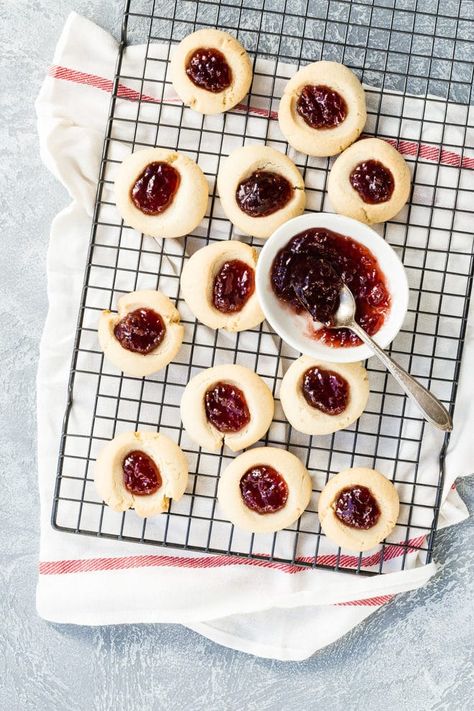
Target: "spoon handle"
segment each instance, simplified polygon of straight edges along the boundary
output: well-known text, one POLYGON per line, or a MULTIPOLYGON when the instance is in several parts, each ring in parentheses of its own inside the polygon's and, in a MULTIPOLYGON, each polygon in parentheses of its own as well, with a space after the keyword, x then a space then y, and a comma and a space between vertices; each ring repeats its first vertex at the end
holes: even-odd
POLYGON ((429 391, 408 373, 387 354, 355 321, 350 328, 364 343, 370 347, 398 382, 402 388, 410 398, 418 407, 427 421, 443 431, 452 431, 452 423, 451 416, 441 402, 429 391))

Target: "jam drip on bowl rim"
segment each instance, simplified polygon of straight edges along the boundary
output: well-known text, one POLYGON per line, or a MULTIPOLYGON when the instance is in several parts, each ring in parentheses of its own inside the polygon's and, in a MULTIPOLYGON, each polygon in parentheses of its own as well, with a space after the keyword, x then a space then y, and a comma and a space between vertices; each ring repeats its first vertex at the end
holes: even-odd
POLYGON ((213 306, 222 313, 233 313, 240 312, 247 302, 255 290, 255 277, 254 270, 251 266, 240 260, 235 260, 227 261, 222 265, 214 279, 212 298, 213 306))
POLYGON ((131 493, 137 496, 141 496, 154 494, 162 485, 162 479, 158 468, 153 459, 144 452, 139 450, 135 450, 128 453, 123 461, 122 466, 125 488, 131 493))
POLYGON ((394 179, 390 170, 380 162, 376 160, 368 160, 357 165, 350 174, 349 179, 352 186, 358 193, 365 203, 374 205, 386 202, 391 198, 394 190, 394 179))
POLYGON ((316 129, 329 129, 334 128, 341 124, 346 118, 348 111, 347 105, 343 97, 336 91, 325 85, 305 85, 302 90, 296 102, 296 110, 298 114, 305 122, 310 127, 316 129))
POLYGON ((273 171, 257 170, 238 184, 235 197, 237 204, 242 211, 251 217, 264 217, 274 213, 288 204, 292 197, 294 190, 289 181, 283 176, 273 171))
POLYGON ((288 498, 288 487, 284 479, 273 467, 265 465, 257 465, 247 470, 241 478, 239 485, 242 498, 247 507, 259 514, 275 513, 284 507, 288 498))
POLYGON ((339 290, 341 281, 348 286, 354 296, 356 307, 355 319, 369 335, 374 335, 381 327, 390 308, 391 301, 386 284, 386 280, 374 255, 364 246, 351 238, 324 228, 311 228, 296 235, 279 251, 273 262, 271 272, 271 285, 276 296, 298 314, 309 311, 323 326, 312 330, 313 337, 330 346, 339 347, 360 345, 361 341, 349 328, 328 328, 334 316, 340 300, 333 295, 339 290), (321 261, 330 265, 331 269, 325 271, 320 268, 321 261), (319 275, 319 282, 311 281, 319 275))
POLYGON ((349 385, 346 379, 336 372, 318 367, 312 367, 303 374, 303 378, 301 386, 303 395, 306 401, 310 406, 319 410, 328 415, 332 416, 341 414, 346 408, 348 403, 350 390, 349 385))
POLYGON ((195 50, 188 59, 186 66, 186 73, 191 82, 198 87, 213 93, 219 93, 230 87, 232 80, 232 71, 223 53, 219 49, 202 47, 195 50))
POLYGON ((237 387, 229 383, 222 382, 218 382, 208 389, 205 394, 204 401, 206 416, 209 422, 219 431, 223 433, 234 433, 239 431, 245 427, 250 421, 250 413, 244 393, 237 387))
POLYGON ((368 488, 363 486, 354 486, 346 488, 339 492, 338 496, 334 503, 334 511, 336 516, 341 522, 350 527, 360 529, 367 530, 375 526, 379 519, 380 515, 380 510, 376 500, 368 488))
POLYGON ((116 324, 114 330, 114 336, 120 343, 122 347, 130 351, 144 355, 148 354, 160 345, 166 333, 166 327, 162 318, 158 313, 151 309, 145 308, 139 308, 129 313, 116 324))
POLYGON ((164 212, 171 204, 179 187, 181 178, 179 172, 169 163, 162 161, 159 161, 148 164, 136 180, 131 189, 130 195, 135 207, 146 215, 155 216, 164 212))

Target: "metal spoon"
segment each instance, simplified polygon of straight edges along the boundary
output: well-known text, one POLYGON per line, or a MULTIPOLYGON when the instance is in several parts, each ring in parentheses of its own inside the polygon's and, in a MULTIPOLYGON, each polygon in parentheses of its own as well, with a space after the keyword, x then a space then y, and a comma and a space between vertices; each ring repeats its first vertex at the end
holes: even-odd
POLYGON ((356 334, 378 357, 394 377, 408 396, 417 406, 427 421, 443 431, 452 431, 452 420, 450 414, 439 400, 392 359, 365 331, 355 320, 356 304, 352 293, 347 286, 343 285, 341 289, 339 306, 329 327, 334 328, 348 328, 356 334))

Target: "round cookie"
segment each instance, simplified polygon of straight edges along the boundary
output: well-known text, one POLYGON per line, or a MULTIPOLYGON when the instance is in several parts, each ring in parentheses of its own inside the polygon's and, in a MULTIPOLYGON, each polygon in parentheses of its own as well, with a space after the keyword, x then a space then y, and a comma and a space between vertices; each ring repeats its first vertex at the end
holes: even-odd
POLYGON ((106 358, 125 374, 138 377, 146 376, 158 371, 167 365, 175 356, 182 344, 184 329, 180 321, 179 313, 170 300, 162 292, 150 290, 141 290, 124 295, 118 301, 116 313, 106 310, 101 313, 98 326, 98 337, 100 346, 106 358), (153 332, 159 333, 162 339, 153 347, 153 332), (151 328, 155 327, 150 336, 149 318, 153 318, 151 328), (144 347, 143 334, 146 330, 146 341, 148 348, 144 347), (164 326, 164 335, 160 331, 161 326, 164 326), (156 315, 158 315, 158 327, 156 327, 156 315), (120 340, 116 335, 116 327, 120 340), (126 343, 128 348, 121 344, 126 343))
POLYGON ((240 147, 235 150, 222 162, 217 179, 217 186, 222 207, 229 220, 244 233, 260 238, 266 239, 282 224, 291 218, 303 213, 306 200, 303 177, 294 163, 284 154, 268 146, 257 144, 240 147), (276 194, 280 200, 288 200, 279 209, 271 208, 276 194), (249 214, 240 207, 238 200, 239 193, 247 210, 254 214, 249 214), (260 211, 260 216, 253 216, 260 211))
POLYGON ((206 450, 217 451, 225 444, 234 452, 248 447, 260 439, 270 427, 274 411, 274 401, 271 391, 265 383, 256 373, 245 367, 233 363, 209 368, 200 373, 189 381, 182 396, 180 409, 183 425, 191 439, 206 450), (230 412, 236 427, 241 426, 237 430, 219 423, 220 429, 207 417, 209 412, 215 421, 224 412, 230 412), (244 398, 243 403, 241 399, 242 393, 244 398))
POLYGON ((399 497, 393 484, 378 471, 362 467, 346 469, 329 480, 320 495, 318 505, 318 513, 322 529, 325 535, 341 547, 349 550, 361 552, 371 549, 388 536, 395 526, 399 515, 399 497), (373 499, 379 513, 378 518, 372 526, 364 528, 349 525, 336 515, 336 509, 342 512, 343 517, 350 515, 355 511, 361 520, 370 523, 370 516, 374 517, 373 499), (341 492, 345 492, 344 496, 349 498, 339 500, 341 492), (372 499, 367 500, 367 489, 372 499), (350 492, 356 487, 355 494, 350 492))
POLYGON ((287 84, 280 102, 278 117, 281 131, 290 145, 297 150, 305 154, 322 157, 334 155, 341 152, 357 139, 365 126, 367 115, 364 90, 356 75, 347 67, 337 62, 319 61, 301 68, 287 84), (304 116, 308 117, 308 110, 312 106, 315 110, 314 117, 309 124, 304 116), (331 116, 331 102, 334 107, 333 118, 331 116))
POLYGON ((257 260, 257 250, 247 244, 234 240, 216 242, 198 250, 186 262, 182 271, 180 286, 184 300, 198 320, 213 329, 223 328, 232 332, 253 328, 264 320, 264 315, 259 305, 255 288, 255 271, 257 260), (237 281, 240 285, 240 289, 246 300, 234 298, 227 293, 237 281), (231 271, 236 263, 241 263, 240 270, 245 269, 236 281, 231 271))
POLYGON ((208 184, 203 172, 195 162, 186 156, 169 149, 159 148, 151 148, 131 153, 120 165, 115 181, 115 192, 116 204, 125 224, 149 236, 165 238, 178 237, 188 234, 197 227, 205 215, 208 202, 208 184))
POLYGON ((286 418, 297 431, 311 435, 326 435, 347 427, 357 420, 365 409, 369 394, 369 384, 367 371, 361 363, 330 363, 316 360, 308 356, 300 356, 290 367, 285 374, 281 383, 280 396, 281 404, 286 418), (307 394, 306 398, 303 389, 304 384, 307 394))
POLYGON ((252 81, 252 66, 249 56, 241 44, 231 34, 215 29, 201 29, 185 37, 175 49, 170 64, 170 77, 176 92, 184 104, 203 114, 212 114, 221 113, 232 108, 244 98, 248 92, 252 81))
POLYGON ((387 221, 396 215, 406 203, 410 195, 411 181, 410 171, 406 162, 399 152, 386 141, 376 138, 369 138, 358 141, 337 158, 331 169, 328 181, 328 196, 333 207, 336 212, 369 224, 387 221), (376 169, 380 174, 370 172, 356 177, 369 190, 380 190, 384 200, 377 203, 367 203, 351 183, 351 176, 365 166, 370 170, 376 169), (385 184, 379 182, 381 178, 389 182, 385 184), (393 191, 390 196, 390 183, 393 191))
POLYGON ((140 517, 152 516, 168 510, 170 499, 179 500, 184 494, 188 479, 188 465, 185 455, 176 443, 163 434, 151 432, 123 432, 107 443, 100 452, 95 465, 95 485, 100 497, 115 511, 124 511, 133 508, 140 517), (156 480, 150 475, 150 467, 157 469, 156 480))
POLYGON ((308 505, 312 489, 311 479, 307 470, 296 456, 284 449, 268 447, 261 447, 246 451, 234 459, 221 475, 218 490, 218 501, 225 515, 235 526, 253 533, 271 533, 290 526, 300 517, 308 505), (273 470, 277 475, 277 479, 267 477, 273 470), (275 489, 279 490, 275 499, 275 489), (255 504, 260 505, 256 511, 255 504), (243 493, 246 497, 247 504, 243 497, 243 493))

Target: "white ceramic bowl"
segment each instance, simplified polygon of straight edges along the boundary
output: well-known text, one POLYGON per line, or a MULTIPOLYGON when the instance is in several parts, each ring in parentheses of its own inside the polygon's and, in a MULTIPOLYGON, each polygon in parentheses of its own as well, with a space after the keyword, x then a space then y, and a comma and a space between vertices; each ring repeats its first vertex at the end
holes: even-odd
POLYGON ((334 362, 354 362, 364 360, 372 355, 372 351, 365 345, 350 347, 331 347, 310 336, 308 326, 311 321, 309 314, 297 315, 283 302, 276 297, 271 286, 270 275, 273 262, 278 252, 297 234, 310 228, 326 228, 351 238, 368 248, 377 259, 385 278, 387 287, 391 297, 391 307, 382 326, 374 337, 376 341, 383 349, 390 344, 400 330, 407 311, 409 291, 406 275, 402 262, 389 244, 371 228, 351 218, 329 213, 308 213, 292 219, 280 226, 265 243, 258 260, 256 272, 256 289, 261 306, 267 320, 280 337, 297 351, 316 358, 334 362))

